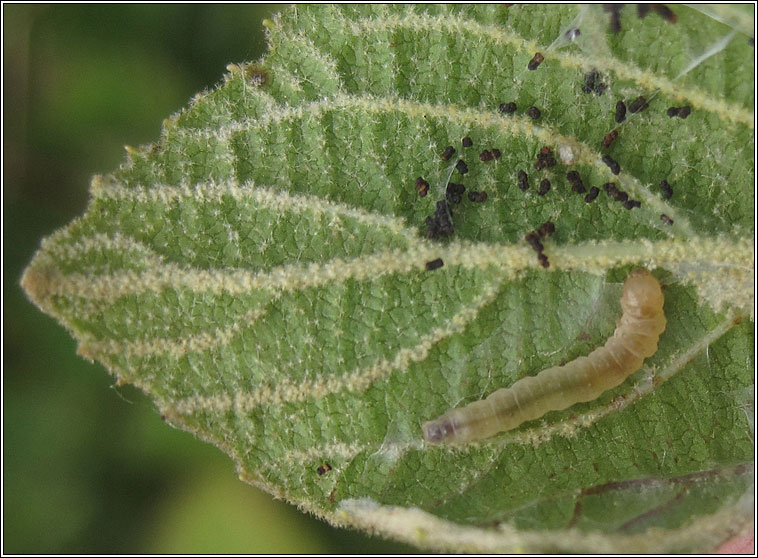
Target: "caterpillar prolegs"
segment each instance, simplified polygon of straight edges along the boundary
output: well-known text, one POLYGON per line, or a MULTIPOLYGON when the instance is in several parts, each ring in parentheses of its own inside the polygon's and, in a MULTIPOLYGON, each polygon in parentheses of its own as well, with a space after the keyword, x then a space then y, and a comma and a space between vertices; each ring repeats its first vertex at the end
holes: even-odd
POLYGON ((665 330, 666 320, 663 310, 664 297, 659 282, 647 270, 639 269, 630 274, 624 284, 621 301, 622 313, 614 333, 603 346, 562 366, 551 367, 531 376, 516 381, 511 387, 499 389, 484 399, 459 408, 453 409, 436 419, 423 424, 424 439, 434 443, 462 443, 488 437, 517 427, 524 422, 538 418, 548 412, 567 408, 577 403, 593 400, 606 391, 619 385, 642 366, 643 360, 656 352, 660 334, 665 330))

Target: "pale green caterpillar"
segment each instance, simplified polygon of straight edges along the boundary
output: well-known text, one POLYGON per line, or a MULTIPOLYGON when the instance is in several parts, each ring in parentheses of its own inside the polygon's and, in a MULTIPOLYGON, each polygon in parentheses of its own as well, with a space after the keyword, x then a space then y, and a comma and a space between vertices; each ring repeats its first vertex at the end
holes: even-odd
POLYGON ((577 403, 593 400, 606 391, 619 385, 642 366, 643 360, 656 352, 660 334, 665 330, 666 320, 663 310, 664 297, 659 282, 647 271, 639 269, 630 274, 625 282, 621 300, 622 314, 612 337, 601 347, 562 366, 551 367, 531 376, 520 379, 510 387, 497 390, 485 399, 449 411, 437 419, 424 423, 422 428, 426 441, 436 443, 462 443, 485 438, 517 427, 524 422, 538 418, 548 412, 567 408, 577 403))

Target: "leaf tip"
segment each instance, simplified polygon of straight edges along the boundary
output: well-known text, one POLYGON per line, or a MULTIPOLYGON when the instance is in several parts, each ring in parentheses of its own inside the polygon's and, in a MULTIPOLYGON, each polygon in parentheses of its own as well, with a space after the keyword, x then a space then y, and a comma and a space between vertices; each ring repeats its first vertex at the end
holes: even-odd
POLYGON ((53 290, 53 282, 52 273, 46 268, 37 265, 31 264, 24 272, 21 278, 20 285, 29 299, 35 304, 41 308, 42 302, 50 296, 53 290))

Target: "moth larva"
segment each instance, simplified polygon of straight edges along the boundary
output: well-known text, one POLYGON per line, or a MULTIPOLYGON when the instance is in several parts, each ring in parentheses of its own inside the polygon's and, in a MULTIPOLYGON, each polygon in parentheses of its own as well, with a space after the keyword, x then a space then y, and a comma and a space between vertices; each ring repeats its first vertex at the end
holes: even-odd
POLYGON ((449 411, 437 419, 424 423, 422 427, 425 440, 434 443, 462 443, 488 437, 517 427, 524 422, 538 418, 548 412, 567 408, 577 403, 596 399, 604 392, 619 385, 642 366, 643 360, 656 352, 660 334, 665 330, 666 320, 663 310, 664 297, 659 282, 647 271, 639 269, 630 274, 625 282, 621 299, 622 314, 611 338, 601 347, 564 365, 548 368, 533 376, 522 378, 509 387, 497 390, 485 399, 449 411))

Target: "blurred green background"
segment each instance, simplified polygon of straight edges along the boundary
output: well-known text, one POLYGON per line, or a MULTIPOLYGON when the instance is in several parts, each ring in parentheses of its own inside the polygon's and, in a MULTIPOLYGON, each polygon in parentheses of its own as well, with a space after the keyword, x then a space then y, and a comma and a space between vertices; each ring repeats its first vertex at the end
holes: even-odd
POLYGON ((192 95, 219 82, 227 63, 258 59, 266 49, 261 21, 280 6, 206 5, 5 5, 4 12, 3 336, 3 453, 4 553, 396 553, 414 552, 410 547, 333 528, 238 480, 231 460, 215 448, 164 424, 151 402, 136 389, 116 386, 103 367, 75 356, 75 343, 64 329, 29 303, 18 286, 20 275, 44 237, 85 211, 90 176, 111 171, 125 159, 123 145, 138 145, 158 140, 162 119, 184 107, 192 95))

